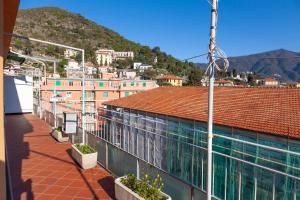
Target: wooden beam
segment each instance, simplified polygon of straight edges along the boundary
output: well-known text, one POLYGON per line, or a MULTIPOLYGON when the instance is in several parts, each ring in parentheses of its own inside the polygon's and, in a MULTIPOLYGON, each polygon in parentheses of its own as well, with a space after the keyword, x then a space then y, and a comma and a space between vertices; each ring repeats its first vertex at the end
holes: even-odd
POLYGON ((3 15, 4 11, 3 7, 4 5, 3 1, 5 0, 0 0, 0 25, 1 23, 0 30, 0 199, 6 199, 6 179, 5 158, 5 146, 4 125, 4 116, 3 107, 4 105, 3 100, 4 102, 3 94, 4 90, 3 83, 3 77, 4 57, 4 36, 3 34, 4 30, 4 26, 1 24, 4 24, 4 17, 3 15))
POLYGON ((3 71, 5 59, 9 49, 11 38, 4 35, 4 32, 8 33, 12 33, 13 31, 19 5, 19 0, 0 0, 0 199, 4 200, 7 198, 6 189, 7 185, 6 184, 5 156, 5 142, 4 119, 4 76, 3 71))

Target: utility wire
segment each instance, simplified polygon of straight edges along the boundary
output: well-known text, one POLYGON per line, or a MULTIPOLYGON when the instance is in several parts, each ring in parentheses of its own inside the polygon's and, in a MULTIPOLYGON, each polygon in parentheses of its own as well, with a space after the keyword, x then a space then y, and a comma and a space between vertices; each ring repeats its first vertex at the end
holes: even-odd
MULTIPOLYGON (((286 59, 295 58, 299 58, 300 60, 300 56, 287 56, 283 57, 277 56, 279 57, 273 56, 275 57, 258 57, 258 60, 265 59, 286 59)), ((228 59, 235 59, 239 57, 239 56, 237 57, 228 57, 228 59)), ((217 58, 221 58, 223 57, 217 56, 215 57, 217 58)), ((243 56, 241 56, 241 57, 245 57, 243 56)))
POLYGON ((208 53, 204 53, 204 54, 197 55, 189 58, 184 59, 181 61, 186 61, 194 59, 200 57, 207 55, 208 55, 208 53))

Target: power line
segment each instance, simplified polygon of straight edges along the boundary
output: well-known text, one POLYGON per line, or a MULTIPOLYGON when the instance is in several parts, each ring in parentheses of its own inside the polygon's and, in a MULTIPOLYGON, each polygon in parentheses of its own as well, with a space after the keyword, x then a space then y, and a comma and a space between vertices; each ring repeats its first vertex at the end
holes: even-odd
MULTIPOLYGON (((272 56, 268 57, 258 57, 258 60, 265 59, 285 59, 296 58, 300 58, 300 56, 293 56, 279 57, 281 56, 275 57, 277 56, 271 57, 272 56)), ((240 57, 246 57, 244 56, 239 56, 235 57, 230 57, 226 58, 230 60, 231 59, 236 59, 240 57)), ((216 56, 216 58, 221 58, 223 57, 216 56)))
POLYGON ((204 53, 204 54, 197 55, 189 58, 184 59, 181 61, 186 61, 194 59, 200 57, 207 55, 208 55, 208 53, 204 53))

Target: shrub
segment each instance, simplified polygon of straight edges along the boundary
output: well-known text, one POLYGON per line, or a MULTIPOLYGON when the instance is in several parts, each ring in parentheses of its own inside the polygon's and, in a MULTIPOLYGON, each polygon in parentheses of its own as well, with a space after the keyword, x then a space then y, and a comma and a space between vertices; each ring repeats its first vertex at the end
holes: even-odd
POLYGON ((60 132, 62 132, 62 127, 59 127, 55 128, 55 131, 60 132))
POLYGON ((76 144, 75 145, 75 146, 81 153, 86 154, 95 153, 96 151, 96 150, 88 145, 76 144))
POLYGON ((161 194, 161 188, 162 190, 164 183, 163 185, 162 179, 158 173, 156 177, 154 180, 150 180, 149 176, 146 173, 144 176, 141 180, 139 180, 132 174, 130 174, 125 177, 121 179, 121 183, 146 200, 165 200, 168 198, 167 197, 161 194))

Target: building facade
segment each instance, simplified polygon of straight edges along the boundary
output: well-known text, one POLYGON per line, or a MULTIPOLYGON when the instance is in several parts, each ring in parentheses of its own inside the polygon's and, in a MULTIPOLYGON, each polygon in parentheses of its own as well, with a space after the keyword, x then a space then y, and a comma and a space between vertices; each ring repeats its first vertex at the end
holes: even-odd
MULTIPOLYGON (((214 135, 213 141, 212 192, 217 199, 296 199, 300 198, 300 115, 298 111, 300 107, 300 90, 296 88, 247 88, 219 87, 215 88, 214 135), (285 99, 281 104, 277 104, 281 99, 285 99)), ((127 99, 121 99, 105 103, 107 107, 103 115, 106 120, 101 123, 100 130, 109 130, 105 132, 101 131, 100 137, 133 156, 170 175, 195 188, 195 192, 199 190, 205 192, 207 186, 206 182, 207 160, 207 87, 162 87, 146 92, 131 96, 127 99)), ((165 190, 180 192, 181 187, 167 182, 165 190)))
POLYGON ((64 57, 68 59, 70 58, 74 58, 78 55, 78 51, 71 49, 66 49, 64 52, 64 57))
POLYGON ((183 80, 181 77, 170 75, 165 75, 167 76, 162 76, 158 78, 157 77, 157 82, 160 86, 165 85, 178 86, 182 86, 183 80))
POLYGON ((279 81, 273 78, 269 77, 268 77, 264 79, 264 86, 279 86, 279 81))
POLYGON ((107 66, 111 65, 111 64, 114 60, 125 59, 129 58, 132 59, 134 58, 134 54, 132 51, 124 52, 119 52, 115 51, 112 49, 99 49, 95 52, 96 56, 96 59, 97 63, 101 66, 107 66))
MULTIPOLYGON (((143 80, 128 80, 114 79, 110 80, 96 79, 85 79, 85 92, 86 108, 87 112, 95 113, 99 108, 103 107, 104 102, 125 97, 140 92, 152 89, 158 87, 155 81, 143 80)), ((66 107, 75 110, 81 110, 82 94, 82 84, 81 79, 57 78, 58 79, 51 78, 47 78, 41 88, 41 97, 44 102, 51 102, 51 100, 55 95, 56 90, 56 97, 59 97, 62 101, 59 102, 61 108, 58 112, 60 113, 64 111, 66 107)))

